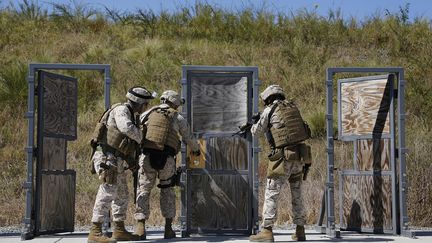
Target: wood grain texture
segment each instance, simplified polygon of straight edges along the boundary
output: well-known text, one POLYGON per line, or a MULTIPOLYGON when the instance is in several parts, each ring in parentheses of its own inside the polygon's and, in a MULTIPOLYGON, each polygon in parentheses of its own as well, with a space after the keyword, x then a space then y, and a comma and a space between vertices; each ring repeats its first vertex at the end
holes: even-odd
POLYGON ((210 175, 191 175, 191 194, 191 228, 196 229, 200 228, 205 229, 247 229, 248 216, 249 212, 248 201, 248 193, 249 187, 247 182, 241 175, 210 175))
POLYGON ((391 78, 382 78, 381 79, 353 82, 341 82, 341 129, 340 133, 342 137, 347 136, 364 135, 390 133, 389 120, 389 112, 391 100, 391 90, 393 79, 391 78))
POLYGON ((207 146, 208 160, 206 161, 208 169, 217 170, 223 169, 228 170, 248 170, 248 142, 243 138, 237 136, 235 137, 217 137, 209 138, 207 146))
POLYGON ((192 100, 191 104, 192 110, 192 126, 193 132, 216 132, 227 131, 232 132, 237 131, 239 126, 244 125, 247 121, 247 77, 191 77, 191 94, 192 100))
POLYGON ((73 232, 74 228, 75 182, 76 175, 74 171, 67 171, 67 174, 54 174, 47 171, 42 171, 41 195, 40 224, 40 231, 54 231, 73 232))
POLYGON ((391 183, 391 177, 375 175, 355 176, 343 175, 343 200, 342 204, 343 208, 343 220, 342 225, 345 225, 349 229, 357 229, 365 228, 374 229, 375 232, 381 232, 384 230, 392 230, 392 205, 391 200, 392 196, 391 183))
POLYGON ((366 140, 356 140, 357 146, 357 152, 356 159, 355 163, 357 164, 357 168, 361 171, 372 171, 390 170, 390 139, 370 139, 366 140))
POLYGON ((205 164, 206 148, 206 141, 203 139, 199 139, 198 142, 200 146, 200 150, 201 154, 198 156, 193 155, 189 145, 187 153, 188 155, 187 161, 188 159, 188 167, 191 168, 205 168, 205 164))
POLYGON ((50 136, 64 137, 69 140, 73 140, 76 139, 77 133, 77 80, 59 75, 43 72, 42 74, 44 91, 43 96, 43 109, 44 113, 43 117, 44 121, 44 134, 50 136))
POLYGON ((43 159, 41 168, 43 169, 50 170, 65 170, 66 168, 66 140, 62 138, 56 138, 44 137, 43 140, 43 159))

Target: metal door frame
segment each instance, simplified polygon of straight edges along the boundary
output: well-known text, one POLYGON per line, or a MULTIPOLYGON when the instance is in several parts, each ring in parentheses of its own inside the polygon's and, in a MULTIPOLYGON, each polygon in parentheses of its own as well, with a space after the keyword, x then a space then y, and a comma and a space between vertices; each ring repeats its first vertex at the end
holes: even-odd
MULTIPOLYGON (((40 194, 34 193, 34 188, 38 186, 38 181, 34 181, 33 171, 34 169, 34 158, 38 156, 38 152, 43 153, 34 143, 35 135, 35 95, 37 94, 35 78, 37 77, 36 73, 40 70, 82 70, 99 71, 104 73, 104 83, 105 109, 109 108, 110 104, 110 87, 111 83, 110 72, 110 64, 75 64, 53 63, 30 63, 27 80, 28 82, 28 110, 24 116, 28 119, 28 134, 27 145, 25 149, 27 156, 27 177, 23 185, 24 190, 26 190, 26 207, 24 221, 24 229, 21 235, 21 240, 26 240, 33 239, 34 237, 39 235, 37 230, 35 219, 36 214, 35 203, 39 201, 40 194)), ((40 168, 36 170, 36 177, 41 173, 40 168)), ((37 134, 38 138, 41 134, 37 134)))
MULTIPOLYGON (((399 195, 398 200, 393 200, 393 208, 392 212, 393 218, 393 234, 399 234, 414 238, 414 232, 408 229, 408 218, 406 204, 407 190, 406 157, 407 149, 405 146, 405 120, 406 116, 404 108, 404 100, 406 80, 404 78, 404 69, 401 67, 375 68, 359 68, 353 67, 339 68, 327 68, 326 73, 326 118, 327 140, 326 144, 327 160, 327 180, 325 194, 325 209, 321 208, 321 215, 323 215, 323 210, 327 211, 326 234, 332 238, 338 238, 340 233, 336 228, 334 210, 334 172, 335 168, 334 161, 334 150, 333 113, 333 76, 338 73, 382 73, 395 74, 397 77, 397 106, 398 144, 396 149, 396 136, 394 120, 394 114, 392 120, 390 117, 390 130, 392 140, 391 145, 391 151, 395 152, 390 154, 393 180, 392 181, 392 197, 399 195), (399 186, 397 189, 396 179, 399 174, 399 186), (399 158, 398 169, 396 171, 396 159, 399 158), (396 211, 399 211, 399 217, 396 217, 396 211)), ((394 113, 394 107, 389 112, 394 113)), ((318 222, 322 222, 322 216, 318 222)))
MULTIPOLYGON (((181 81, 182 89, 182 97, 186 98, 187 103, 182 108, 182 115, 188 119, 189 124, 191 124, 191 120, 189 113, 192 98, 189 72, 202 72, 219 75, 226 72, 226 75, 238 73, 248 73, 248 82, 252 82, 248 86, 249 96, 247 101, 252 107, 248 108, 248 120, 250 120, 253 113, 258 112, 258 93, 261 82, 258 78, 258 67, 244 67, 222 66, 200 66, 182 65, 182 77, 181 81), (253 112, 249 114, 250 109, 253 112)), ((248 219, 247 230, 203 230, 203 233, 216 234, 222 234, 226 233, 235 234, 249 234, 258 230, 258 164, 260 148, 256 137, 251 138, 252 143, 248 145, 248 170, 247 174, 248 178, 250 203, 249 208, 251 212, 248 215, 248 219)), ((181 190, 181 213, 180 220, 182 237, 187 237, 192 233, 198 233, 190 228, 190 221, 188 209, 190 205, 189 199, 190 197, 189 183, 191 174, 202 174, 204 170, 202 171, 194 169, 194 172, 187 171, 186 175, 182 174, 181 183, 186 186, 181 190)), ((182 157, 182 166, 187 166, 186 157, 186 144, 182 143, 181 151, 182 157)), ((221 136, 227 136, 226 132, 212 133, 204 134, 205 137, 210 135, 214 137, 221 136)), ((223 170, 217 172, 223 173, 223 170)))

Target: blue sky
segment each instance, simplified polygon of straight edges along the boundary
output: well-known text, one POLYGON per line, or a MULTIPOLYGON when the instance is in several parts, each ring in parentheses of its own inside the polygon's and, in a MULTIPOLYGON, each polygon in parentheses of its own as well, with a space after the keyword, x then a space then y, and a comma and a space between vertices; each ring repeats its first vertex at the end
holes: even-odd
MULTIPOLYGON (((277 12, 294 13, 300 9, 314 10, 321 15, 327 16, 329 9, 335 10, 340 8, 344 17, 348 17, 352 16, 362 18, 379 13, 384 14, 386 8, 391 12, 398 12, 400 6, 405 6, 406 3, 410 3, 410 11, 409 15, 411 20, 415 17, 423 16, 432 19, 432 0, 201 0, 201 2, 207 2, 226 9, 238 10, 246 7, 253 6, 257 8, 264 6, 268 10, 277 12)), ((95 8, 102 8, 106 7, 124 11, 134 11, 137 9, 151 9, 156 12, 163 10, 174 11, 182 6, 190 6, 194 4, 196 0, 104 0, 33 0, 50 8, 50 3, 71 3, 71 1, 88 4, 95 8)), ((13 1, 7 0, 0 0, 0 5, 4 7, 11 3, 17 3, 21 1, 17 0, 13 1)))

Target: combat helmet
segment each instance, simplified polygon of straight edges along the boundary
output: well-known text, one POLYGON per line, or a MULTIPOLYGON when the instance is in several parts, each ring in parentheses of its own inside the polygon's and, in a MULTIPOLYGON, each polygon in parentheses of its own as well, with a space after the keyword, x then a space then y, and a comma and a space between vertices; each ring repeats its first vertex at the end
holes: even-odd
POLYGON ((176 91, 171 90, 167 90, 163 92, 160 98, 161 102, 162 103, 166 103, 167 101, 176 107, 176 108, 185 103, 184 99, 180 98, 180 97, 176 91))
POLYGON ((150 99, 154 99, 154 97, 146 88, 138 86, 136 86, 129 89, 126 95, 127 99, 138 104, 142 104, 147 103, 150 99))
POLYGON ((285 94, 282 88, 278 85, 270 85, 260 94, 260 98, 265 102, 263 103, 268 103, 267 101, 269 97, 277 95, 277 96, 281 96, 281 97, 285 98, 285 94))

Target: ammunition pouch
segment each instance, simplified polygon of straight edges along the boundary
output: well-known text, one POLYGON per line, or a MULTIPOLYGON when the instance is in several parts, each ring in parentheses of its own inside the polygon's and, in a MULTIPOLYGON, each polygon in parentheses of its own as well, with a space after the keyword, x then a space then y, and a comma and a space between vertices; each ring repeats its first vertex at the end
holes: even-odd
POLYGON ((127 159, 127 155, 128 156, 136 151, 138 144, 132 139, 122 133, 116 128, 107 125, 107 129, 106 142, 105 144, 115 149, 119 152, 120 152, 122 158, 127 159))
MULTIPOLYGON (((283 148, 277 148, 272 150, 268 156, 269 160, 267 172, 267 178, 274 179, 285 175, 284 162, 289 161, 301 161, 307 165, 308 165, 308 169, 311 164, 311 147, 303 143, 294 145, 290 146, 287 146, 283 148)), ((291 175, 289 180, 296 180, 295 175, 291 175)), ((302 178, 303 173, 299 173, 302 175, 300 178, 302 178)))
POLYGON ((281 149, 274 149, 268 156, 269 160, 267 172, 267 178, 274 179, 285 175, 285 170, 284 166, 285 158, 284 154, 284 150, 283 148, 281 149))
POLYGON ((268 159, 271 161, 277 161, 284 157, 284 154, 283 149, 274 149, 274 151, 273 149, 269 155, 268 154, 268 159))
POLYGON ((311 165, 312 163, 311 146, 307 145, 303 143, 302 144, 298 144, 298 148, 301 159, 305 164, 307 164, 311 165))

